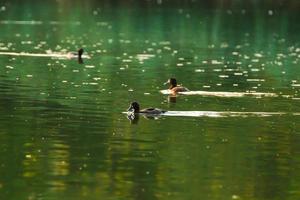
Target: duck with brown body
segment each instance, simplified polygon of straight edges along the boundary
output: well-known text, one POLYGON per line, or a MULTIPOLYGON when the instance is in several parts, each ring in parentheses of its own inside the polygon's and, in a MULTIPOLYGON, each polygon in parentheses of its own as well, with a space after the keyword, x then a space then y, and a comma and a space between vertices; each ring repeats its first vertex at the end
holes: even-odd
POLYGON ((169 84, 170 86, 169 85, 169 90, 170 90, 172 94, 177 94, 179 92, 185 92, 189 91, 189 89, 185 87, 178 85, 177 84, 177 80, 175 78, 171 78, 164 84, 169 84))

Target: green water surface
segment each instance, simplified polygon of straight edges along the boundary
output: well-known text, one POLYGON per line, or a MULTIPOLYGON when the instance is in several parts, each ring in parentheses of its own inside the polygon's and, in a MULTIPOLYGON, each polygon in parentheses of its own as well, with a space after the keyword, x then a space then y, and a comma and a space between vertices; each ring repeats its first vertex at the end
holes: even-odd
POLYGON ((117 3, 90 1, 26 1, 0 2, 0 199, 10 200, 63 199, 82 200, 105 199, 109 200, 198 199, 221 200, 236 199, 259 200, 295 200, 300 198, 300 116, 294 114, 300 113, 300 45, 299 41, 300 27, 298 10, 291 5, 287 7, 263 7, 225 5, 206 7, 199 3, 176 3, 161 1, 121 1, 117 3), (284 112, 285 115, 260 116, 196 117, 159 117, 151 120, 141 116, 133 124, 123 113, 134 99, 144 107, 152 106, 173 111, 189 111, 284 112), (176 77, 179 83, 194 91, 245 92, 275 93, 277 97, 226 97, 191 95, 179 95, 173 100, 158 91, 168 87, 162 84, 170 77, 176 77), (79 48, 84 48, 85 54, 91 57, 80 64, 74 59, 63 59, 47 57, 2 55, 1 52, 41 54, 75 51, 79 48))

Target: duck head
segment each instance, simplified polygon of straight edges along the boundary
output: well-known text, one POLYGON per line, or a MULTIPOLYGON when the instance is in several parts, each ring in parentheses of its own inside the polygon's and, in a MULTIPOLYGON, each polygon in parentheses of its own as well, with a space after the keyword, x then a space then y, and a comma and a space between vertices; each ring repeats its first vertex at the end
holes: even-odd
POLYGON ((83 48, 80 48, 78 51, 78 63, 82 64, 83 62, 82 55, 84 51, 83 48))
POLYGON ((177 82, 175 78, 172 78, 168 79, 168 81, 164 84, 170 84, 170 88, 168 89, 171 89, 177 86, 177 82))
POLYGON ((78 55, 81 59, 81 57, 84 51, 83 48, 79 48, 81 49, 78 49, 78 55))
POLYGON ((130 105, 130 106, 127 111, 134 112, 134 113, 138 113, 140 110, 139 104, 136 102, 132 102, 130 105))

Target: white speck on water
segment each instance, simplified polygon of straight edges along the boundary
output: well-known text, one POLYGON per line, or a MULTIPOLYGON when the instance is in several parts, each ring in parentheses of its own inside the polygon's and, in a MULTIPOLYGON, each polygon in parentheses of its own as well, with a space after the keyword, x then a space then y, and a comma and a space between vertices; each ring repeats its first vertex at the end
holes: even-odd
POLYGON ((264 82, 266 80, 264 79, 246 79, 247 82, 264 82))
POLYGON ((136 58, 140 61, 142 61, 155 57, 155 55, 153 54, 137 54, 136 58))
POLYGON ((246 55, 244 55, 244 59, 250 59, 250 57, 246 55))
POLYGON ((24 156, 27 158, 32 158, 32 155, 28 154, 24 156))
POLYGON ((292 87, 300 87, 300 84, 291 84, 292 87))
POLYGON ((203 88, 210 88, 212 87, 208 85, 204 85, 203 88))
POLYGON ((165 46, 162 48, 169 51, 170 49, 171 51, 171 47, 165 46))
POLYGON ((233 74, 236 76, 242 76, 243 74, 244 73, 237 72, 233 74))
POLYGON ((220 78, 228 78, 230 76, 226 75, 219 75, 220 78))
POLYGON ((144 95, 150 95, 150 93, 145 92, 144 95))
POLYGON ((26 77, 31 78, 34 76, 30 74, 29 74, 27 75, 26 76, 26 77))
POLYGON ((222 48, 228 48, 229 47, 228 43, 224 42, 219 46, 222 48))
POLYGON ((252 68, 251 71, 253 72, 257 72, 261 70, 257 68, 256 68, 252 68))
POLYGON ((185 65, 182 63, 177 63, 176 65, 180 67, 185 65))
POLYGON ((221 64, 223 64, 221 61, 213 60, 212 59, 211 63, 216 65, 221 64))
POLYGON ((85 68, 95 68, 95 66, 93 65, 85 65, 85 68))
POLYGON ((268 15, 272 16, 273 15, 273 11, 272 10, 268 10, 268 15))
POLYGON ((10 66, 6 66, 7 69, 14 69, 14 67, 10 66))
POLYGON ((195 72, 205 72, 205 70, 203 69, 196 69, 195 72))
POLYGON ((259 58, 263 57, 263 55, 259 53, 255 53, 254 56, 259 58))
POLYGON ((127 90, 130 92, 132 92, 135 91, 131 88, 127 90))
POLYGON ((232 55, 236 55, 236 56, 240 54, 237 52, 232 52, 232 55))
POLYGON ((223 70, 221 69, 213 69, 214 72, 221 72, 223 70))

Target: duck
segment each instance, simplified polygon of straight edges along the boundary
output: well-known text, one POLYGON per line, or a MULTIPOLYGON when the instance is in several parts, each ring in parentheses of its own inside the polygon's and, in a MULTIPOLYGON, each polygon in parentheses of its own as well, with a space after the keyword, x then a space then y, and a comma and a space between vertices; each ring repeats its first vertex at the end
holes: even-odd
POLYGON ((127 111, 130 112, 134 113, 135 114, 142 114, 157 115, 162 114, 166 112, 167 111, 156 108, 146 108, 141 110, 140 107, 139 103, 135 101, 130 104, 130 106, 127 111))
POLYGON ((171 78, 164 84, 170 84, 169 90, 174 94, 179 93, 177 92, 182 92, 191 91, 187 88, 182 86, 177 85, 177 80, 175 78, 171 78))
POLYGON ((85 49, 81 48, 76 51, 78 52, 69 52, 67 55, 67 57, 71 59, 76 58, 77 58, 78 62, 78 63, 82 64, 83 62, 83 60, 82 56, 84 52, 84 50, 85 49))
POLYGON ((82 59, 82 55, 84 51, 83 48, 79 48, 81 49, 78 49, 77 53, 78 57, 78 59, 82 59))
POLYGON ((83 62, 82 55, 84 51, 83 48, 80 48, 77 52, 78 59, 78 63, 82 64, 83 62))

